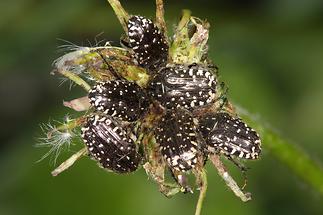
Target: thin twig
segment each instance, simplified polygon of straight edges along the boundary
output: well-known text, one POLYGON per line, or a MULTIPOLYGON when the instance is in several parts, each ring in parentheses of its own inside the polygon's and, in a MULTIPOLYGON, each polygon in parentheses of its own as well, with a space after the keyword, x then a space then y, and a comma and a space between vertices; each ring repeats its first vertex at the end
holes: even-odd
POLYGON ((216 168, 218 172, 218 173, 224 180, 227 186, 233 191, 236 196, 240 198, 243 202, 247 202, 247 201, 251 200, 251 194, 249 193, 243 193, 243 192, 232 177, 231 177, 223 164, 220 159, 220 156, 215 154, 214 154, 210 156, 210 159, 213 164, 216 168))
POLYGON ((164 16, 164 7, 163 0, 156 0, 156 24, 158 27, 163 33, 166 39, 168 38, 167 33, 167 28, 164 16))
POLYGON ((81 149, 81 150, 74 154, 54 170, 51 172, 52 176, 56 176, 66 170, 70 167, 82 156, 87 154, 87 148, 85 147, 81 149))
POLYGON ((127 25, 128 19, 129 21, 129 16, 128 14, 122 6, 119 0, 107 0, 113 9, 123 28, 126 33, 128 30, 127 25))

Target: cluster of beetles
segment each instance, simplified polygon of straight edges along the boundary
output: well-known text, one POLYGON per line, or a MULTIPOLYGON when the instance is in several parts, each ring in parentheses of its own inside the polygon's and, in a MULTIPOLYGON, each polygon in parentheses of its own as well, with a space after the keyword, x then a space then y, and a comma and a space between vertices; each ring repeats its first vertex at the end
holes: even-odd
POLYGON ((172 173, 185 173, 199 166, 204 166, 210 154, 222 154, 228 158, 257 159, 261 151, 261 143, 259 135, 234 114, 224 111, 207 111, 220 99, 217 91, 219 84, 216 73, 216 67, 211 64, 174 64, 169 61, 169 44, 162 31, 150 19, 140 16, 131 16, 127 23, 127 40, 123 42, 131 54, 131 59, 134 64, 146 70, 150 76, 147 86, 143 87, 125 79, 116 73, 112 80, 96 82, 88 93, 89 102, 94 110, 86 119, 81 130, 82 138, 87 147, 89 155, 104 168, 117 173, 126 173, 133 172, 146 161, 145 150, 141 150, 143 142, 138 141, 138 132, 146 128, 140 128, 144 123, 144 119, 153 109, 159 113, 159 117, 153 118, 153 126, 149 127, 149 131, 153 134, 154 143, 163 161, 172 173))

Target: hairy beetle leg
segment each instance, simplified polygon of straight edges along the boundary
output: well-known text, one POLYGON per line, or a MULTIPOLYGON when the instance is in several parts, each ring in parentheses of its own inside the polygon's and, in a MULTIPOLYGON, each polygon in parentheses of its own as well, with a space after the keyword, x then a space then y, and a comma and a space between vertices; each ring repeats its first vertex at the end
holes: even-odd
POLYGON ((235 159, 230 155, 225 155, 227 159, 233 163, 233 164, 239 168, 241 172, 244 179, 244 182, 242 186, 241 185, 241 190, 245 190, 243 189, 247 186, 248 180, 247 175, 246 173, 249 168, 245 166, 241 163, 235 159))

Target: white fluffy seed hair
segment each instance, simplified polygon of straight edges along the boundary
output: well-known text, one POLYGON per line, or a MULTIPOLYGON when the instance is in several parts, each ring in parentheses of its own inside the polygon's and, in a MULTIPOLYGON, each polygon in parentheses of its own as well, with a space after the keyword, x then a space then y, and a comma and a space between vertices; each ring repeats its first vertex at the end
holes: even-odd
MULTIPOLYGON (((72 140, 77 137, 78 138, 79 136, 72 130, 57 130, 57 127, 50 122, 46 124, 41 124, 40 126, 43 133, 43 137, 38 138, 38 143, 34 146, 39 147, 43 147, 50 148, 48 152, 42 156, 40 160, 37 162, 39 162, 46 158, 50 156, 53 163, 55 164, 60 154, 63 150, 69 149, 73 142, 72 140)), ((59 124, 63 124, 65 123, 61 123, 59 124)))

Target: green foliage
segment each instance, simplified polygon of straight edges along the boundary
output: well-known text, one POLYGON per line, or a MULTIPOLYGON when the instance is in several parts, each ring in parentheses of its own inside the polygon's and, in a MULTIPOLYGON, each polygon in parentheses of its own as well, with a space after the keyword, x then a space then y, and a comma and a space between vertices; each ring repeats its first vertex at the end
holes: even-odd
POLYGON ((240 111, 243 118, 259 132, 263 142, 263 147, 267 150, 280 162, 288 167, 292 172, 303 180, 323 195, 323 170, 321 166, 313 159, 302 149, 294 143, 285 139, 279 134, 269 127, 266 123, 262 122, 244 111, 240 111))

